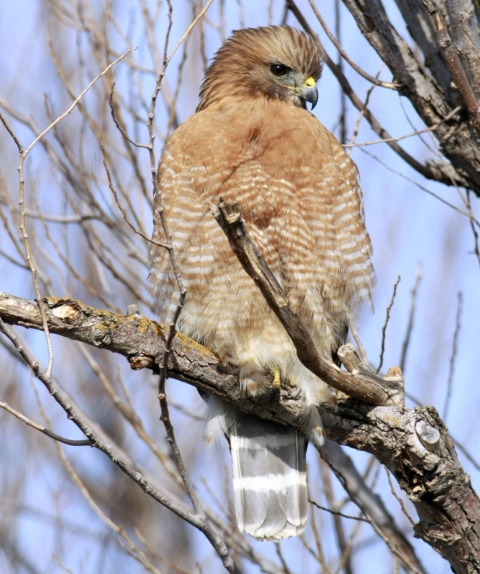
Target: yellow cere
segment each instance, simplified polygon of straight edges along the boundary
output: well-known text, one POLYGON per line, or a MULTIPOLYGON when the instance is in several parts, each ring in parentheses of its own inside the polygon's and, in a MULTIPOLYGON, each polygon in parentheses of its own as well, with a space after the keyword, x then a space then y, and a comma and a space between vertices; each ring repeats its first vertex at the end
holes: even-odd
POLYGON ((312 77, 308 77, 305 82, 305 86, 307 87, 311 87, 315 86, 316 82, 314 78, 312 77))

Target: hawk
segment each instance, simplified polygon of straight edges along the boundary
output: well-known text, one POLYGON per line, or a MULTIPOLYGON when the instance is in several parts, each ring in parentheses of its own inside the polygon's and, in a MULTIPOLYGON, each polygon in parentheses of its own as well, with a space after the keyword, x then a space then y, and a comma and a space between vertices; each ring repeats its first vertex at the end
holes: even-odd
MULTIPOLYGON (((315 106, 318 98, 316 84, 322 73, 321 53, 314 39, 291 27, 270 27, 236 30, 218 51, 206 73, 200 92, 200 101, 195 114, 185 121, 167 141, 159 167, 158 180, 161 198, 156 196, 153 238, 157 243, 166 239, 160 221, 161 204, 169 224, 176 258, 188 294, 178 321, 178 329, 214 351, 224 362, 238 367, 240 383, 247 396, 268 393, 279 384, 295 387, 304 395, 308 411, 304 426, 299 430, 244 414, 217 399, 209 398, 208 437, 219 431, 227 435, 232 457, 235 512, 239 528, 261 540, 277 540, 302 533, 307 519, 306 451, 307 439, 320 447, 325 440, 318 404, 336 402, 334 391, 300 364, 289 336, 235 256, 208 207, 222 199, 239 204, 249 235, 288 296, 290 306, 303 320, 323 356, 335 361, 337 350, 344 342, 355 308, 370 297, 373 275, 370 240, 364 224, 363 205, 356 167, 332 134, 307 110, 307 102, 315 106)), ((150 278, 163 321, 176 307, 179 297, 168 252, 152 242, 150 278)))

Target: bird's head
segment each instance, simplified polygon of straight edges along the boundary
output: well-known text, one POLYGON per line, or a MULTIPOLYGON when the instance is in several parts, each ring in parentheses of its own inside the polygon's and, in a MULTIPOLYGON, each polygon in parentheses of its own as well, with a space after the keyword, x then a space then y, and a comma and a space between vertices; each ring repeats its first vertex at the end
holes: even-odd
POLYGON ((293 28, 287 26, 275 27, 266 27, 237 30, 219 49, 206 73, 200 92, 200 101, 197 111, 217 103, 221 105, 239 98, 263 96, 288 102, 299 107, 306 108, 306 102, 310 102, 314 108, 318 99, 316 84, 321 75, 322 63, 320 48, 313 38, 293 28))

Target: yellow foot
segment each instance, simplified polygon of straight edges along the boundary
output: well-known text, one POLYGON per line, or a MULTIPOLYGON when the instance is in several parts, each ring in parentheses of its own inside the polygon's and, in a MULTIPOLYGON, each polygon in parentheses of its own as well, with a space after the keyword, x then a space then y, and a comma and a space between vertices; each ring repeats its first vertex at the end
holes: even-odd
POLYGON ((281 383, 281 376, 280 369, 277 367, 275 367, 273 373, 274 371, 274 376, 272 384, 272 387, 275 389, 280 389, 281 383))

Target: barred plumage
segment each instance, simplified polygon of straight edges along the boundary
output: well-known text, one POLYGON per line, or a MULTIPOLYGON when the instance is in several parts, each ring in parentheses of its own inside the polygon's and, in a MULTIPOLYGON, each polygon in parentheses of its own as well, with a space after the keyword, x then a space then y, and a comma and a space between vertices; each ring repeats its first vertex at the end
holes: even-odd
MULTIPOLYGON (((373 279, 370 241, 364 223, 362 199, 356 167, 336 140, 305 107, 304 95, 312 97, 312 79, 317 80, 321 72, 320 55, 314 40, 289 27, 271 27, 236 31, 219 51, 206 75, 197 112, 176 130, 166 145, 159 170, 159 186, 187 296, 177 327, 216 352, 225 361, 239 366, 242 385, 247 393, 269 392, 273 376, 300 387, 310 408, 310 417, 303 431, 315 444, 323 444, 323 429, 317 407, 320 402, 335 402, 334 392, 299 363, 291 340, 231 251, 228 242, 209 211, 209 203, 223 200, 239 203, 249 234, 287 294, 292 309, 302 317, 321 353, 330 359, 343 342, 354 308, 369 298, 373 279), (287 71, 283 77, 273 76, 271 66, 281 64, 287 71)), ((229 434, 234 464, 234 488, 238 525, 260 539, 278 539, 302 532, 306 519, 305 451, 300 433, 279 428, 266 421, 247 419, 227 406, 211 403, 211 429, 216 422, 229 434), (255 457, 246 455, 249 443, 254 453, 262 444, 261 434, 280 437, 289 447, 262 449, 265 456, 255 469, 255 457), (277 476, 274 481, 250 480, 261 468, 277 476), (260 484, 270 489, 269 497, 261 494, 260 484), (278 474, 286 476, 283 486, 278 474)), ((161 247, 151 245, 151 277, 162 321, 175 306, 177 295, 168 255, 161 247)), ((156 207, 153 240, 164 239, 156 207)))

